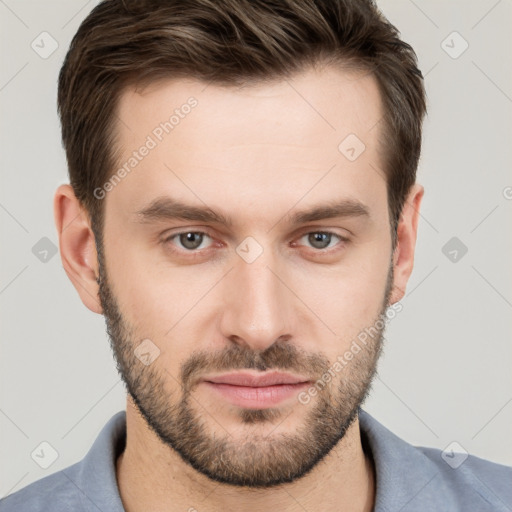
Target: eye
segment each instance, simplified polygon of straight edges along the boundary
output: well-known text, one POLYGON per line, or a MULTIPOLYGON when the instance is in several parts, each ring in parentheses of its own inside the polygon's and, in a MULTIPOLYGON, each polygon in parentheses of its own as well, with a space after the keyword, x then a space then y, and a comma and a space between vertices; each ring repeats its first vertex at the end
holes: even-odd
POLYGON ((206 233, 197 231, 188 231, 186 232, 177 233, 167 238, 164 242, 170 242, 175 239, 177 239, 177 244, 180 249, 184 249, 189 252, 197 249, 201 249, 206 248, 202 245, 204 241, 211 238, 206 233))
POLYGON ((306 234, 302 236, 299 240, 306 239, 309 244, 315 249, 321 250, 330 248, 335 246, 337 244, 331 245, 334 236, 338 241, 347 241, 347 239, 341 236, 331 232, 319 231, 317 232, 311 232, 306 234))
MULTIPOLYGON (((185 231, 171 235, 164 240, 164 243, 170 243, 179 250, 190 253, 198 253, 202 249, 207 249, 211 244, 212 239, 207 233, 199 231, 185 231), (210 244, 208 242, 209 238, 210 244)), ((324 251, 335 247, 340 242, 348 241, 348 239, 335 233, 327 231, 314 231, 302 235, 299 239, 299 245, 306 245, 318 251, 324 251)), ((293 245, 297 245, 295 242, 293 245)))

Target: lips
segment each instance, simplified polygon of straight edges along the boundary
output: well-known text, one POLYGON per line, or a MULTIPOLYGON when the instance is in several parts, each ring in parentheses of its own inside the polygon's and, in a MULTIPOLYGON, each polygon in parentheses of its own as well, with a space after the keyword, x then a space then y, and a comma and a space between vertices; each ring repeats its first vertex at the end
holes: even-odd
POLYGON ((249 409, 264 409, 278 406, 283 403, 292 401, 303 390, 310 385, 310 381, 307 377, 281 372, 272 372, 263 374, 251 372, 238 372, 202 378, 200 383, 205 388, 214 393, 216 397, 226 400, 233 405, 249 409))
POLYGON ((306 383, 310 380, 304 377, 287 373, 277 372, 268 373, 263 375, 259 375, 239 372, 240 373, 234 373, 204 378, 204 381, 216 384, 222 384, 245 387, 252 387, 256 388, 283 385, 289 385, 306 383))
POLYGON ((203 378, 201 382, 203 387, 214 393, 216 397, 226 401, 236 406, 249 409, 264 409, 278 406, 286 402, 290 403, 303 389, 310 385, 310 381, 306 377, 280 372, 261 374, 246 372, 239 372, 203 378))

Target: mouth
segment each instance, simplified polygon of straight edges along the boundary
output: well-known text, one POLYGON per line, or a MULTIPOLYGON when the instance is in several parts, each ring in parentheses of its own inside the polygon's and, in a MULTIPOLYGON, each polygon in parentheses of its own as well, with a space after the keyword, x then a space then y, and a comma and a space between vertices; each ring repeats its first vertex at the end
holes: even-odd
POLYGON ((262 409, 274 406, 288 399, 296 397, 298 393, 311 384, 310 380, 306 377, 279 372, 274 372, 261 375, 245 372, 238 372, 223 375, 208 377, 201 380, 202 384, 219 396, 237 406, 249 408, 262 409))

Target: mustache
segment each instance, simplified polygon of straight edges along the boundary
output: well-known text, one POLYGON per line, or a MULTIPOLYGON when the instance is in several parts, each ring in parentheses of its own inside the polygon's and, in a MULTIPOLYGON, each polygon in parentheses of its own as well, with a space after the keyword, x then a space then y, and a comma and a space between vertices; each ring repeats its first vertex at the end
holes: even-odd
POLYGON ((292 344, 282 341, 278 341, 263 351, 254 351, 239 345, 235 344, 215 352, 201 351, 193 353, 181 367, 181 381, 185 391, 190 390, 199 380, 203 374, 207 373, 244 370, 248 369, 261 371, 274 370, 288 371, 310 376, 312 379, 321 374, 330 365, 327 357, 321 353, 309 354, 292 344))

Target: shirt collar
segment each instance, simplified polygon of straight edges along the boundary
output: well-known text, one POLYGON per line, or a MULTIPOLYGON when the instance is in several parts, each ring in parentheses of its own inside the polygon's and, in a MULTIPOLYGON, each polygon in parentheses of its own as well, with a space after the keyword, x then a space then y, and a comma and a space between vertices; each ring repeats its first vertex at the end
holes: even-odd
POLYGON ((73 466, 64 472, 65 476, 78 488, 84 511, 91 512, 125 512, 120 496, 116 476, 116 461, 118 456, 124 449, 126 441, 126 411, 120 411, 111 418, 103 428, 81 463, 73 466))
POLYGON ((435 480, 440 473, 435 464, 419 450, 398 437, 380 423, 367 412, 360 408, 359 413, 360 431, 363 445, 368 448, 372 455, 376 476, 376 492, 374 512, 384 512, 394 510, 407 510, 406 505, 414 500, 426 501, 424 510, 446 510, 446 497, 443 501, 442 495, 431 490, 429 486, 437 487, 435 480))
MULTIPOLYGON (((405 442, 386 428, 365 411, 360 408, 359 416, 361 439, 366 452, 371 454, 374 463, 376 482, 375 512, 385 512, 393 510, 400 510, 417 497, 439 473, 434 463, 419 450, 405 442)), ((116 477, 116 459, 124 449, 126 441, 126 411, 120 411, 109 420, 100 433, 82 462, 64 471, 65 476, 78 488, 84 509, 88 512, 124 512, 116 477)), ((427 493, 429 500, 429 507, 442 509, 443 501, 437 502, 436 493, 427 493)))

